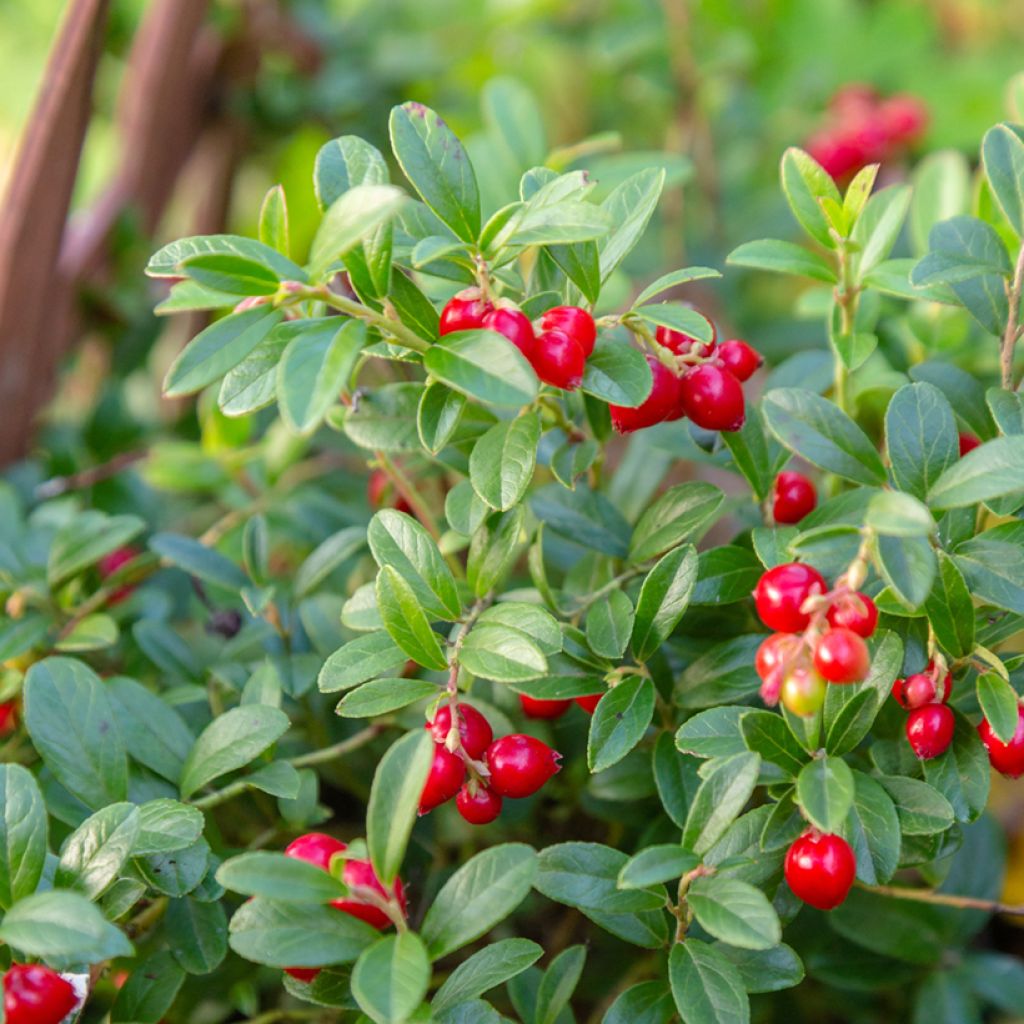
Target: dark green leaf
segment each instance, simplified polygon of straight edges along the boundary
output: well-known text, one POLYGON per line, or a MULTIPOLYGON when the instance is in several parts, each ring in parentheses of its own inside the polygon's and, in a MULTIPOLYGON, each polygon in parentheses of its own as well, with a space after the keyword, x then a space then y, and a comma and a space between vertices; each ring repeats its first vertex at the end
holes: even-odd
POLYGON ((810 821, 824 832, 836 832, 843 823, 852 805, 854 797, 854 779, 850 768, 841 758, 834 756, 823 756, 813 761, 802 769, 797 780, 797 800, 810 821))
POLYGON ((6 911, 19 900, 32 894, 38 885, 43 872, 46 857, 48 821, 43 798, 35 779, 29 771, 20 765, 12 763, 0 766, 0 908, 6 911))
POLYGON ((436 633, 432 630, 429 620, 414 591, 397 570, 386 564, 379 570, 376 587, 378 607, 386 629, 397 646, 409 657, 428 668, 441 671, 447 667, 447 661, 436 633))
POLYGON ((713 521, 725 498, 720 489, 710 483, 695 481, 673 486, 658 497, 647 509, 636 524, 630 543, 630 560, 636 563, 646 561, 688 539, 692 539, 713 521))
POLYGON ((794 778, 800 774, 808 760, 808 755, 799 744, 782 716, 774 712, 754 710, 746 712, 739 720, 742 735, 747 748, 751 751, 758 754, 765 760, 777 765, 794 778))
POLYGON ((424 367, 431 375, 454 389, 482 402, 502 406, 519 407, 532 401, 536 396, 539 385, 535 372, 517 348, 502 335, 490 330, 470 330, 446 334, 431 347, 424 357, 424 367))
POLYGON ((752 793, 761 769, 761 757, 754 753, 746 752, 710 762, 710 769, 704 778, 690 807, 682 837, 683 845, 700 854, 710 849, 722 836, 743 808, 752 793))
POLYGON ((734 965, 713 947, 694 938, 672 946, 669 958, 669 979, 677 1010, 684 1024, 749 1024, 750 1018, 749 1002, 740 974, 734 965))
POLYGON ((600 700, 591 719, 587 751, 588 765, 592 773, 602 771, 617 763, 639 743, 651 722, 655 703, 655 688, 649 677, 631 676, 618 684, 600 700))
POLYGON ((1009 682, 993 670, 979 675, 976 684, 978 702, 982 712, 993 732, 1002 743, 1009 743, 1014 736, 1019 722, 1019 705, 1017 693, 1009 682))
POLYGON ((770 902, 760 890, 745 882, 722 875, 695 879, 687 892, 687 904, 693 911, 698 923, 712 936, 739 948, 763 950, 777 946, 781 939, 781 928, 778 917, 770 902))
POLYGON ((696 581, 697 571, 697 559, 695 549, 690 545, 684 545, 674 549, 664 556, 645 577, 637 602, 632 641, 634 653, 641 661, 650 657, 669 636, 687 608, 696 581))

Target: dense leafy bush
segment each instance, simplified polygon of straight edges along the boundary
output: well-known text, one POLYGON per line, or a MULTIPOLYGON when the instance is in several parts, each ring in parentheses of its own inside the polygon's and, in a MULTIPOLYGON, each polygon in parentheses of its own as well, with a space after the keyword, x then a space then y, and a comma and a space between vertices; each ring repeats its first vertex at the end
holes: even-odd
MULTIPOLYGON (((89 992, 81 1020, 124 1022, 251 1020, 491 1021, 734 1022, 830 1013, 841 989, 856 1019, 977 1020, 985 1007, 1014 1012, 1024 985, 1018 962, 972 944, 997 906, 1005 850, 987 807, 991 762, 1011 777, 1024 772, 1018 636, 1024 611, 1024 414, 1014 362, 1024 278, 1024 133, 1010 124, 989 131, 977 180, 955 153, 927 157, 910 183, 875 189, 875 164, 840 189, 805 152, 786 151, 780 181, 807 242, 752 240, 732 252, 732 265, 805 278, 798 305, 822 320, 829 344, 763 372, 754 348, 717 337, 710 321, 673 295, 718 270, 673 269, 629 299, 619 266, 640 239, 662 193, 662 168, 593 183, 581 167, 544 166, 547 145, 531 98, 507 81, 491 90, 490 144, 522 178, 497 209, 484 204, 467 151, 434 111, 410 102, 390 115, 393 154, 413 193, 394 185, 383 154, 354 136, 324 146, 313 173, 323 217, 304 266, 292 260, 285 191, 267 194, 256 238, 189 237, 160 249, 147 272, 172 283, 161 312, 217 311, 167 372, 167 396, 199 395, 199 438, 156 446, 144 464, 149 489, 96 492, 95 508, 69 491, 93 481, 51 481, 30 497, 25 476, 3 486, 0 573, 8 618, 0 637, 7 716, 0 854, 0 934, 11 962, 41 961, 89 992), (984 345, 999 354, 998 383, 969 373, 941 355, 984 345)), ((6 975, 9 1021, 57 1022, 70 996, 56 974, 15 968, 6 975)))

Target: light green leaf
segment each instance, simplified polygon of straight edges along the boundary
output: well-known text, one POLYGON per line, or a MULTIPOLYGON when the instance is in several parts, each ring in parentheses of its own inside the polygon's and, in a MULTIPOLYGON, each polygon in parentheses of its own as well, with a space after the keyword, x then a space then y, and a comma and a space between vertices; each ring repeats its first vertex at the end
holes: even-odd
POLYGON ((352 994, 362 1010, 377 1024, 403 1024, 408 1021, 426 995, 431 976, 430 960, 421 939, 413 931, 383 937, 363 952, 355 964, 351 979, 352 994))
POLYGON ((378 572, 376 588, 378 607, 386 629, 397 646, 409 657, 428 668, 443 671, 448 665, 437 635, 432 629, 426 613, 420 604, 413 589, 393 566, 385 565, 378 572))
POLYGON ((531 412, 509 421, 501 421, 489 429, 475 444, 469 458, 469 473, 471 482, 478 496, 492 508, 503 512, 521 501, 533 477, 541 429, 539 414, 531 412))

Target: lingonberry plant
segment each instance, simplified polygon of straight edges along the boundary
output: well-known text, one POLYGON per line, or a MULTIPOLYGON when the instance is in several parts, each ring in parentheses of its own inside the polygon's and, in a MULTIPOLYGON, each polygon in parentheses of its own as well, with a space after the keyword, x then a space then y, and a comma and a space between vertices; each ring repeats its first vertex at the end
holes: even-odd
POLYGON ((753 338, 720 340, 708 318, 673 294, 717 270, 677 269, 631 292, 621 267, 657 207, 664 173, 649 168, 603 186, 545 149, 528 95, 497 91, 496 149, 521 173, 517 193, 484 198, 468 151, 435 112, 412 102, 392 111, 390 134, 399 187, 383 154, 357 137, 336 138, 318 153, 313 178, 323 217, 304 264, 291 252, 285 191, 266 196, 257 238, 191 236, 160 249, 147 271, 168 289, 161 312, 215 311, 166 373, 168 397, 198 396, 199 440, 154 451, 145 472, 166 499, 135 512, 88 510, 67 494, 30 503, 15 484, 0 489, 4 733, 0 876, 6 1020, 56 1024, 77 1004, 88 1021, 311 1020, 564 1023, 737 1024, 773 1018, 771 993, 790 989, 820 1018, 824 988, 855 992, 864 1019, 979 1020, 985 1008, 1018 1009, 1022 966, 973 943, 999 902, 1004 850, 998 825, 985 813, 991 772, 1024 775, 1021 632, 1024 621, 1024 411, 1015 359, 1024 283, 1024 129, 1000 124, 986 136, 975 184, 961 156, 929 156, 909 183, 875 189, 876 165, 860 170, 844 190, 804 151, 783 155, 782 190, 808 241, 754 240, 731 253, 733 266, 803 278, 800 310, 823 316, 822 347, 767 370, 753 338))

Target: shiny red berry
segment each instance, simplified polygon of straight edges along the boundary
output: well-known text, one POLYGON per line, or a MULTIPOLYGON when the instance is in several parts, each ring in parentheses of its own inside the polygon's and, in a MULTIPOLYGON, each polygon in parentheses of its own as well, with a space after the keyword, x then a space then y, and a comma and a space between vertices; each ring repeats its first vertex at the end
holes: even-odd
POLYGON ((818 672, 828 681, 834 683, 852 683, 861 681, 866 677, 870 668, 870 654, 864 640, 851 630, 840 627, 827 630, 817 641, 814 654, 814 665, 818 672))
POLYGON ((593 317, 587 310, 574 306, 560 306, 547 310, 541 318, 541 327, 543 331, 560 330, 576 341, 583 350, 585 357, 589 357, 593 351, 596 339, 596 327, 593 317))
MULTIPOLYGON (((493 739, 493 730, 486 717, 474 707, 465 703, 458 703, 457 708, 459 719, 459 732, 463 748, 472 759, 480 759, 493 739)), ((446 702, 438 708, 432 721, 428 722, 426 726, 431 732, 436 743, 444 745, 451 728, 451 706, 446 702)))
POLYGON ((1009 742, 1004 743, 995 735, 986 719, 982 720, 978 727, 979 736, 987 750, 991 766, 1007 777, 1015 779, 1024 774, 1024 707, 1018 706, 1018 722, 1014 733, 1009 742))
POLYGON ((501 334, 510 340, 528 360, 532 361, 536 348, 536 340, 532 324, 521 311, 513 307, 501 306, 490 311, 483 317, 482 326, 501 334))
POLYGON ((40 964, 13 964, 3 977, 5 1024, 58 1024, 76 1007, 78 1000, 72 985, 53 970, 40 964))
POLYGON ((808 717, 816 714, 823 705, 826 694, 827 685, 824 679, 813 667, 806 665, 798 665, 792 668, 787 669, 781 683, 781 702, 791 713, 803 717, 808 717))
POLYGON ((693 422, 704 429, 719 431, 735 431, 741 428, 745 420, 745 400, 741 384, 732 373, 710 363, 705 363, 691 368, 685 372, 681 379, 680 390, 682 410, 693 422))
POLYGON ((713 324, 711 324, 712 338, 710 342, 703 342, 683 332, 672 330, 663 326, 656 327, 655 340, 670 351, 677 355, 685 355, 692 354, 703 357, 708 357, 716 348, 716 332, 713 324))
POLYGON ((538 338, 532 363, 534 370, 543 382, 565 390, 573 390, 581 384, 584 372, 586 359, 584 351, 576 341, 562 330, 552 330, 542 333, 538 338))
POLYGON ((732 339, 724 342, 715 349, 715 355, 725 369, 729 371, 741 382, 747 381, 764 363, 764 357, 744 341, 737 339, 732 339))
POLYGON ((565 713, 571 705, 571 699, 537 699, 521 693, 519 698, 523 711, 527 717, 537 719, 556 719, 565 713))
POLYGON ((801 563, 785 563, 766 571, 761 577, 754 592, 757 613, 766 627, 780 632, 797 633, 806 629, 810 621, 810 614, 800 610, 807 598, 825 593, 827 589, 824 578, 811 566, 801 563))
POLYGON ((637 407, 609 406, 613 426, 618 433, 625 434, 654 425, 682 414, 680 379, 653 354, 647 353, 646 358, 652 374, 652 388, 646 399, 637 407))
POLYGON ((906 724, 906 735, 915 755, 922 760, 928 760, 938 757, 946 751, 952 742, 955 726, 955 718, 949 706, 933 703, 913 709, 908 716, 906 724))
POLYGON ((907 710, 913 710, 935 702, 937 694, 935 681, 929 672, 914 673, 906 678, 897 679, 893 685, 893 695, 899 704, 907 710))
POLYGON ((865 638, 872 636, 876 628, 878 619, 878 610, 872 599, 863 593, 858 592, 840 597, 829 608, 826 614, 826 619, 831 626, 847 628, 865 638))
POLYGON ((843 903, 856 877, 856 861, 853 851, 848 842, 839 835, 818 832, 813 830, 805 833, 793 843, 787 852, 784 867, 785 879, 793 893, 804 902, 820 910, 831 910, 843 903))
POLYGON ((595 694, 587 695, 574 698, 576 704, 589 714, 593 714, 598 704, 604 695, 604 692, 595 694))
POLYGON ((967 433, 960 433, 958 436, 958 441, 959 455, 962 457, 982 444, 981 440, 974 435, 967 433))
POLYGON ((456 807, 460 815, 470 824, 479 825, 487 824, 495 820, 501 812, 503 800, 501 796, 481 784, 472 784, 466 783, 460 790, 456 798, 456 807))
POLYGON ((773 491, 773 518, 777 524, 796 524, 815 509, 817 499, 817 492, 812 482, 803 474, 793 471, 783 471, 776 478, 773 491))
POLYGON ((523 734, 511 734, 496 740, 487 750, 486 759, 490 772, 489 786, 499 795, 512 798, 524 798, 538 791, 559 769, 560 754, 541 741, 523 734))
POLYGON ((440 317, 439 334, 443 335, 458 331, 483 328, 483 319, 492 307, 483 298, 479 288, 466 288, 451 298, 444 307, 440 317))
POLYGON ((459 755, 453 753, 441 744, 435 744, 433 760, 420 797, 419 814, 423 815, 451 799, 457 794, 465 779, 466 771, 465 763, 459 755))
POLYGON ((773 673, 784 667, 785 663, 792 660, 796 655, 802 639, 797 635, 786 633, 774 633, 761 642, 755 657, 755 669, 760 679, 765 680, 773 673))

